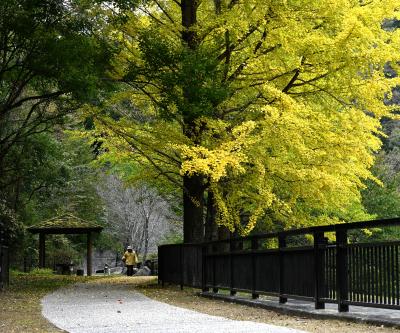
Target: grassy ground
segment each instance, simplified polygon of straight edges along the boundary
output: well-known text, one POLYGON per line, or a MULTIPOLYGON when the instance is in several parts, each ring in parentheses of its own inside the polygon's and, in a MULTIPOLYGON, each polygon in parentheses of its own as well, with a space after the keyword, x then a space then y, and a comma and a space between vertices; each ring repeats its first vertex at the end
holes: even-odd
POLYGON ((82 282, 108 284, 122 284, 139 291, 154 299, 181 307, 190 309, 204 313, 240 320, 248 320, 290 327, 318 333, 330 332, 335 333, 368 333, 375 332, 379 333, 400 332, 400 330, 384 327, 379 327, 336 320, 321 320, 284 315, 271 311, 244 306, 221 301, 206 299, 195 295, 199 291, 187 288, 183 291, 173 285, 162 288, 156 284, 156 279, 151 277, 139 277, 135 278, 121 277, 102 278, 96 277, 91 278, 42 274, 13 274, 10 288, 4 292, 0 292, 0 331, 9 333, 18 332, 45 332, 56 333, 61 331, 46 321, 41 315, 40 301, 43 296, 58 288, 77 282, 82 282))
POLYGON ((10 333, 19 332, 17 333, 26 332, 63 332, 56 328, 41 316, 41 308, 40 301, 43 296, 58 288, 77 282, 83 282, 87 281, 87 277, 53 275, 37 272, 37 274, 30 274, 16 273, 12 274, 10 287, 6 291, 0 292, 0 332, 10 333))

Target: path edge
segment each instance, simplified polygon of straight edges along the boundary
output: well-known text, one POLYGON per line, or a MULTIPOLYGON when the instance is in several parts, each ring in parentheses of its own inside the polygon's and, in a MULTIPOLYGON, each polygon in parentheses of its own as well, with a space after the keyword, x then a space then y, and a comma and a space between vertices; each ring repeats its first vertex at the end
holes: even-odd
POLYGON ((318 319, 333 319, 350 322, 380 326, 390 327, 400 329, 400 322, 371 317, 365 318, 354 316, 344 316, 339 314, 327 313, 317 313, 285 306, 278 303, 277 304, 267 303, 261 300, 256 300, 234 296, 219 294, 208 292, 199 292, 198 295, 205 298, 224 301, 257 308, 261 308, 283 314, 290 315, 298 315, 309 318, 318 319))

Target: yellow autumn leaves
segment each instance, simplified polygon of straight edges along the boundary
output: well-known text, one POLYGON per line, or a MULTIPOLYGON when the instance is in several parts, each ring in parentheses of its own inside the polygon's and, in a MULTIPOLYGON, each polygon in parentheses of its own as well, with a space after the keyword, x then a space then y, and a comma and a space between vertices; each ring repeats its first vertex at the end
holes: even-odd
POLYGON ((122 46, 111 75, 115 80, 127 81, 113 102, 129 99, 147 120, 139 120, 129 115, 130 109, 126 109, 118 120, 93 112, 98 119, 97 131, 111 129, 108 152, 114 159, 141 156, 140 162, 153 176, 174 174, 184 176, 199 174, 204 176, 206 189, 215 193, 218 223, 248 234, 259 221, 267 225, 279 221, 281 227, 334 222, 340 219, 355 219, 363 214, 359 192, 365 180, 373 178, 369 170, 374 161, 374 154, 380 147, 380 118, 389 116, 394 107, 383 103, 384 97, 400 80, 386 78, 383 69, 385 63, 392 61, 394 68, 400 46, 400 32, 381 29, 384 19, 399 16, 399 5, 393 0, 363 2, 352 0, 325 1, 319 0, 266 1, 256 0, 238 2, 221 0, 221 7, 216 10, 214 1, 202 0, 197 9, 197 23, 191 28, 197 37, 197 50, 187 50, 182 42, 181 10, 175 2, 149 2, 140 8, 123 27, 116 27, 112 37, 122 46), (193 66, 198 66, 196 81, 199 90, 188 97, 183 81, 187 55, 193 55, 193 66), (196 125, 192 135, 187 135, 188 115, 193 109, 197 110, 207 104, 207 112, 189 121, 196 125), (201 72, 200 55, 209 55, 211 73, 201 72), (214 85, 222 90, 221 96, 212 91, 207 95, 200 95, 214 85), (117 144, 121 138, 126 145, 117 144))

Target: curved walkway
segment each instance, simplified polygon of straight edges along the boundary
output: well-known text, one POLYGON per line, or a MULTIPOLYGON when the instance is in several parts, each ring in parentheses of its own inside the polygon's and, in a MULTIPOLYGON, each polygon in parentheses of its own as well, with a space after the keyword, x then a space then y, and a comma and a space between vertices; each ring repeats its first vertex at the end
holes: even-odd
POLYGON ((44 297, 42 301, 42 313, 48 320, 58 327, 68 332, 79 333, 122 333, 127 332, 150 333, 252 333, 296 333, 305 332, 297 330, 271 325, 246 321, 236 321, 220 317, 212 316, 173 306, 150 299, 142 294, 128 289, 127 286, 115 285, 77 284, 72 287, 61 289, 44 297))

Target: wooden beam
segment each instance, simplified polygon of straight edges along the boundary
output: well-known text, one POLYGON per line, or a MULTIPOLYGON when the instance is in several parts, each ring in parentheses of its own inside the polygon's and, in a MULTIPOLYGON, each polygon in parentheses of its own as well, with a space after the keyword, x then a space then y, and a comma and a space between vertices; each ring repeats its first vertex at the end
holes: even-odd
POLYGON ((104 229, 102 227, 82 228, 77 227, 75 228, 43 228, 31 227, 26 229, 30 232, 34 234, 38 233, 51 234, 86 234, 89 232, 100 232, 104 229))

